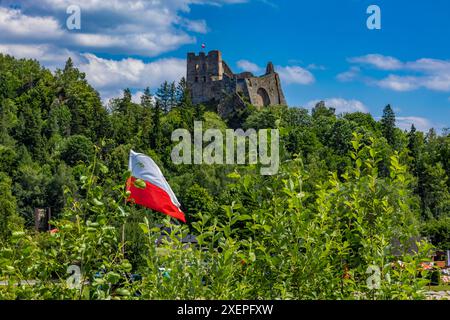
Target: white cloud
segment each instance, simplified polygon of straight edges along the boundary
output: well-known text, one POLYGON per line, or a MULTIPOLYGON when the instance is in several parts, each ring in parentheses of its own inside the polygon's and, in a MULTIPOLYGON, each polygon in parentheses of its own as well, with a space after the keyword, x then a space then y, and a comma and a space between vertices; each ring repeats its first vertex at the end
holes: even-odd
POLYGON ((306 69, 311 70, 317 70, 322 71, 326 70, 326 67, 322 65, 313 64, 309 64, 306 68, 306 69))
POLYGON ((78 34, 74 35, 74 39, 78 45, 85 47, 96 48, 100 48, 117 47, 124 46, 128 43, 127 39, 116 36, 105 35, 99 34, 90 34, 84 33, 86 34, 78 34))
POLYGON ((379 81, 375 81, 375 84, 383 88, 392 89, 390 90, 399 91, 409 91, 416 90, 419 86, 419 82, 417 77, 391 75, 387 76, 389 77, 383 79, 379 81))
POLYGON ((86 73, 88 81, 96 88, 101 91, 117 88, 134 88, 155 87, 165 81, 178 81, 185 75, 186 69, 186 61, 182 59, 168 58, 162 59, 147 63, 138 59, 129 58, 118 61, 100 58, 92 54, 84 54, 82 55, 88 61, 79 65, 80 70, 86 73))
POLYGON ((347 82, 356 80, 360 75, 360 71, 361 71, 360 67, 354 66, 352 66, 348 71, 338 74, 336 78, 340 81, 343 82, 347 82))
POLYGON ((195 43, 195 39, 186 34, 154 33, 142 33, 140 34, 114 35, 88 34, 77 34, 73 36, 74 43, 75 43, 79 46, 91 49, 99 49, 108 50, 109 52, 134 54, 153 57, 161 54, 165 52, 173 50, 184 44, 195 43), (128 52, 125 51, 129 48, 128 52))
POLYGON ((297 84, 306 85, 311 84, 315 82, 315 78, 313 74, 309 71, 301 67, 297 66, 288 66, 284 67, 280 66, 276 66, 276 70, 279 74, 282 81, 286 84, 297 84))
POLYGON ((403 63, 399 60, 393 57, 376 54, 369 54, 364 56, 356 57, 348 59, 351 63, 365 64, 370 65, 378 69, 385 70, 397 70, 403 68, 403 63))
POLYGON ((45 66, 53 71, 57 68, 62 68, 69 57, 72 57, 73 61, 77 64, 79 63, 81 58, 79 54, 70 50, 56 47, 52 45, 48 45, 44 44, 40 45, 12 44, 0 44, 0 53, 8 54, 13 56, 17 58, 21 58, 36 59, 45 66))
POLYGON ((141 98, 144 94, 144 92, 142 91, 138 91, 132 94, 132 101, 135 103, 139 104, 141 102, 141 98))
POLYGON ((421 76, 405 76, 391 75, 381 80, 373 82, 378 86, 396 91, 410 91, 415 90, 420 88, 424 88, 435 91, 450 92, 450 74, 435 74, 437 75, 421 76))
POLYGON ((408 69, 414 71, 420 71, 428 73, 437 73, 442 71, 446 71, 449 72, 450 70, 450 61, 436 59, 423 58, 412 62, 407 62, 405 65, 405 69, 408 69))
POLYGON ((87 52, 100 49, 105 52, 112 53, 153 57, 165 52, 176 49, 182 45, 196 43, 196 37, 190 33, 205 34, 208 28, 205 20, 190 19, 186 17, 192 5, 221 5, 242 3, 247 1, 231 0, 174 0, 154 1, 132 0, 112 0, 108 1, 90 0, 56 0, 24 1, 17 10, 8 8, 8 4, 14 4, 14 1, 0 1, 0 33, 2 37, 0 43, 18 44, 31 43, 52 45, 78 51, 87 52), (81 31, 69 31, 66 27, 66 8, 71 5, 79 5, 81 10, 81 31))
POLYGON ((203 4, 213 4, 217 5, 230 4, 240 4, 248 2, 250 0, 191 0, 190 2, 194 3, 203 4))
POLYGON ((428 77, 424 79, 423 80, 422 86, 428 89, 436 91, 440 91, 449 92, 450 90, 450 74, 444 74, 440 75, 437 75, 428 77))
POLYGON ((358 100, 352 99, 349 100, 341 98, 329 98, 324 100, 313 100, 306 103, 306 108, 311 109, 315 107, 318 102, 323 101, 327 107, 335 108, 337 114, 341 113, 345 113, 358 112, 368 113, 368 107, 362 102, 358 100))
POLYGON ((33 17, 22 14, 20 10, 13 10, 0 7, 0 31, 3 40, 13 40, 17 41, 30 40, 55 40, 59 39, 63 36, 64 32, 62 31, 58 21, 54 17, 48 16, 42 16, 33 17))
MULTIPOLYGON (((299 66, 276 66, 275 70, 279 75, 282 82, 286 84, 295 84, 306 85, 311 84, 315 82, 315 78, 313 74, 308 70, 299 66)), ((237 62, 237 66, 243 71, 248 71, 254 73, 254 74, 263 73, 264 69, 252 62, 247 60, 241 60, 237 62)))
POLYGON ((237 66, 243 71, 246 71, 254 73, 259 73, 263 71, 263 69, 256 64, 250 61, 246 60, 241 60, 237 62, 237 66))
POLYGON ((358 77, 356 72, 351 71, 360 67, 353 66, 351 70, 345 73, 341 73, 336 77, 341 81, 351 81, 359 79, 363 79, 365 83, 400 92, 416 90, 422 88, 434 91, 450 92, 450 61, 444 60, 425 58, 419 59, 415 61, 411 61, 403 62, 396 58, 388 56, 384 56, 379 54, 371 54, 365 56, 347 59, 352 63, 356 63, 362 65, 369 65, 379 70, 386 71, 395 71, 402 72, 402 74, 396 74, 392 73, 381 79, 377 79, 368 77, 358 77))
POLYGON ((207 24, 205 20, 192 20, 184 19, 183 25, 185 26, 188 31, 192 31, 198 33, 205 34, 209 31, 208 30, 207 24))
POLYGON ((117 98, 123 97, 123 90, 119 89, 114 89, 116 90, 103 90, 101 93, 101 99, 104 105, 109 109, 110 106, 109 105, 110 100, 117 98))
POLYGON ((409 116, 405 117, 396 117, 396 124, 400 129, 409 131, 413 123, 417 130, 424 132, 426 132, 433 127, 436 128, 436 126, 429 120, 425 118, 421 117, 411 116, 409 116))

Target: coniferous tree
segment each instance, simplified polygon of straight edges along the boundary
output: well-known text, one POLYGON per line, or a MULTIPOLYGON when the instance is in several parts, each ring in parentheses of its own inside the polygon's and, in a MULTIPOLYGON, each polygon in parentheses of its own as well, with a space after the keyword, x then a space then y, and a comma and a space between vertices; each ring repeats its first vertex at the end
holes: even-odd
POLYGON ((170 84, 169 93, 169 100, 168 102, 169 108, 168 112, 169 111, 176 107, 178 103, 177 98, 177 91, 176 87, 175 82, 173 82, 170 84))
POLYGON ((33 108, 32 105, 26 104, 22 106, 20 111, 18 125, 16 129, 15 137, 19 142, 27 147, 36 159, 43 160, 44 140, 41 133, 43 125, 43 120, 41 114, 41 110, 38 108, 33 108))
POLYGON ((144 91, 143 95, 141 97, 141 106, 145 109, 152 109, 153 107, 153 95, 152 95, 149 87, 147 87, 144 91))
POLYGON ((409 154, 412 158, 413 159, 412 164, 412 168, 411 168, 414 173, 417 166, 418 157, 419 157, 418 153, 419 153, 417 141, 417 131, 413 123, 411 126, 410 132, 408 134, 408 146, 409 154))
POLYGON ((381 121, 381 125, 382 133, 383 135, 391 146, 395 146, 395 129, 396 121, 395 114, 393 110, 390 105, 388 105, 384 108, 383 113, 383 115, 381 121))
POLYGON ((154 107, 153 112, 152 122, 153 122, 151 141, 151 147, 155 150, 159 152, 162 148, 162 132, 161 119, 163 112, 161 105, 161 101, 157 100, 154 107))
POLYGON ((423 136, 419 133, 418 133, 414 125, 415 124, 412 124, 410 132, 408 134, 408 145, 409 155, 410 155, 412 159, 411 168, 412 173, 417 176, 419 174, 418 169, 420 158, 420 154, 421 144, 420 137, 423 136))
POLYGON ((151 93, 150 88, 147 87, 144 91, 144 93, 141 97, 141 105, 143 109, 143 115, 141 123, 142 131, 142 142, 145 147, 151 146, 152 142, 152 129, 153 125, 152 114, 154 112, 154 108, 153 97, 151 93))
POLYGON ((17 109, 12 99, 5 99, 0 102, 0 144, 9 145, 15 144, 13 138, 10 136, 11 132, 17 124, 18 121, 16 113, 17 113, 17 109))
POLYGON ((329 117, 334 117, 335 115, 335 111, 337 111, 333 108, 329 108, 326 106, 324 101, 319 101, 312 110, 312 116, 313 118, 317 118, 322 116, 329 117))
POLYGON ((171 96, 170 89, 170 85, 166 80, 158 89, 156 93, 156 96, 161 108, 164 113, 166 113, 170 111, 171 96))
POLYGON ((411 126, 410 132, 408 134, 408 148, 412 154, 414 153, 413 150, 415 150, 417 148, 416 143, 416 133, 417 131, 413 123, 411 126))
POLYGON ((62 104, 60 100, 55 98, 51 106, 51 107, 46 124, 46 130, 49 137, 54 135, 58 135, 62 137, 66 137, 70 135, 71 119, 71 113, 68 107, 64 104, 62 104))
POLYGON ((192 102, 191 97, 187 83, 185 77, 182 77, 177 86, 176 94, 178 103, 180 106, 188 108, 192 106, 192 102))
POLYGON ((131 108, 132 98, 131 90, 128 88, 123 91, 123 97, 118 105, 118 109, 117 111, 124 115, 129 113, 131 108))
POLYGON ((430 128, 426 135, 426 139, 429 144, 435 144, 435 143, 437 139, 437 134, 435 129, 434 128, 430 128))
POLYGON ((56 81, 56 94, 59 100, 68 107, 71 113, 71 134, 81 134, 94 140, 98 140, 100 137, 105 136, 108 129, 108 124, 107 113, 101 102, 98 92, 87 82, 85 74, 81 72, 73 66, 73 62, 69 57, 63 70, 57 70, 55 75, 56 81))

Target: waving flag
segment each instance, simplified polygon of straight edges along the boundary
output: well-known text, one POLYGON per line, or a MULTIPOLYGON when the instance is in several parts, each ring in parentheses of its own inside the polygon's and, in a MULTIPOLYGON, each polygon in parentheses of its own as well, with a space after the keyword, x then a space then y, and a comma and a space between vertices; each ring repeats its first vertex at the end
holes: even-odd
POLYGON ((127 190, 131 193, 128 199, 129 202, 133 202, 137 204, 168 215, 186 223, 185 215, 180 209, 180 204, 171 188, 162 173, 160 169, 151 158, 143 154, 137 153, 131 150, 129 160, 129 169, 131 172, 131 176, 127 183, 127 190))

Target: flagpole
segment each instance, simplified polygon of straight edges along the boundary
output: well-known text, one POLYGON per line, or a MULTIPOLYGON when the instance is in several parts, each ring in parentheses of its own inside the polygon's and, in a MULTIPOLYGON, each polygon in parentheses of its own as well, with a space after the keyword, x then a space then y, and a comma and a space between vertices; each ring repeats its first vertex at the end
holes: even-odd
POLYGON ((125 256, 125 228, 126 222, 124 222, 122 226, 122 252, 124 258, 125 256))
MULTIPOLYGON (((125 257, 125 226, 127 217, 125 214, 124 221, 122 227, 122 236, 121 234, 122 242, 122 254, 124 259, 125 257)), ((125 196, 124 203, 124 208, 126 208, 127 204, 127 199, 125 196)), ((125 189, 126 191, 126 187, 125 185, 125 189)), ((127 182, 128 184, 128 181, 127 182)))

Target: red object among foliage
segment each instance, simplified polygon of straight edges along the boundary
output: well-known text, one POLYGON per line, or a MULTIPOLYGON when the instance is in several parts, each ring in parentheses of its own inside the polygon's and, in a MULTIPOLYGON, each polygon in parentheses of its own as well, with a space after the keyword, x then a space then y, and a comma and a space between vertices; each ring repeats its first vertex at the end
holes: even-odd
POLYGON ((129 166, 131 176, 128 180, 126 189, 129 193, 128 201, 165 214, 177 219, 185 223, 186 221, 184 214, 180 209, 181 205, 178 201, 173 191, 163 175, 160 169, 154 161, 150 157, 143 154, 137 153, 132 150, 130 151, 129 166))
POLYGON ((145 181, 145 188, 142 189, 135 186, 134 182, 137 180, 135 177, 131 177, 127 183, 127 191, 130 191, 130 195, 128 201, 145 207, 165 214, 177 219, 185 223, 187 222, 183 213, 171 200, 169 196, 166 191, 158 187, 147 181, 145 181))

